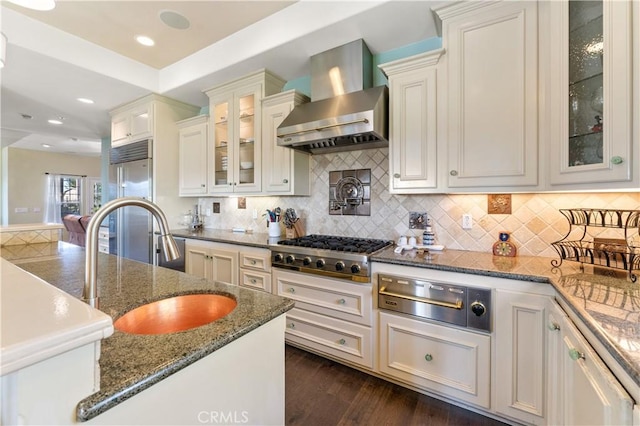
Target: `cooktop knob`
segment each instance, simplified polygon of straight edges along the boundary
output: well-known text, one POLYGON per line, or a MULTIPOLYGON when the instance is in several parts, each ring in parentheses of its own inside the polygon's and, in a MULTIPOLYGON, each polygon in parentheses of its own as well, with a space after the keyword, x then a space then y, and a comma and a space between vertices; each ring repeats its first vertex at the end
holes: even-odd
POLYGON ((325 261, 322 259, 318 259, 316 262, 316 267, 319 268, 323 268, 325 265, 325 261))
POLYGON ((340 261, 338 261, 335 265, 335 267, 336 271, 340 271, 344 270, 345 266, 344 262, 340 261))
POLYGON ((478 301, 474 301, 470 306, 471 310, 476 316, 480 316, 484 315, 486 311, 486 307, 482 303, 478 301))
POLYGON ((307 266, 311 264, 312 261, 310 257, 305 257, 303 260, 303 265, 307 266))
POLYGON ((287 255, 286 259, 286 263, 290 264, 294 262, 295 258, 293 255, 287 255))
POLYGON ((361 269, 360 265, 356 264, 352 264, 350 268, 352 273, 358 273, 362 270, 361 269))
POLYGON ((274 256, 274 260, 277 262, 282 262, 283 260, 284 259, 282 254, 279 253, 274 256))

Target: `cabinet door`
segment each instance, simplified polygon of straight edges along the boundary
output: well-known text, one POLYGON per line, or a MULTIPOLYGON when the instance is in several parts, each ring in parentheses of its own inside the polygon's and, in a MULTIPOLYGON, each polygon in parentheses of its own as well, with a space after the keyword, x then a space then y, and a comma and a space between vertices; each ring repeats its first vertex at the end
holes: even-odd
POLYGON ((234 137, 233 128, 233 120, 229 120, 229 113, 233 114, 233 94, 229 93, 210 100, 210 112, 211 120, 209 140, 212 148, 209 154, 211 163, 210 169, 212 170, 209 177, 209 193, 228 193, 233 192, 233 178, 234 180, 232 159, 233 151, 232 138, 234 137))
POLYGON ((537 186, 538 182, 538 41, 537 2, 518 1, 493 3, 473 2, 453 6, 455 13, 438 12, 443 19, 443 44, 447 52, 447 108, 448 186, 452 188, 476 188, 537 186))
POLYGON ((413 193, 437 188, 437 152, 436 145, 437 141, 436 122, 436 67, 429 67, 415 70, 398 75, 390 76, 390 94, 391 98, 390 107, 390 148, 389 152, 390 162, 390 193, 413 193))
POLYGON ((263 165, 264 187, 265 192, 289 193, 292 189, 292 160, 293 150, 289 148, 283 147, 277 145, 277 128, 293 109, 293 103, 286 103, 278 105, 271 105, 265 108, 263 112, 264 119, 262 124, 263 126, 263 165))
POLYGON ((572 425, 632 425, 633 401, 574 325, 568 317, 563 320, 563 335, 562 356, 561 360, 565 379, 564 393, 565 399, 563 424, 572 425))
POLYGON ((599 188, 592 184, 631 180, 633 147, 632 125, 632 28, 631 24, 632 1, 564 1, 550 2, 549 56, 550 64, 548 107, 550 130, 549 140, 550 180, 551 185, 572 184, 586 184, 585 188, 599 188))
POLYGON ((564 328, 564 323, 566 315, 560 306, 552 299, 549 300, 549 310, 547 322, 547 359, 548 363, 547 368, 547 401, 548 407, 546 419, 546 423, 552 425, 558 425, 563 424, 564 418, 564 374, 561 361, 564 353, 562 333, 564 328))
POLYGON ((234 109, 236 121, 236 137, 233 144, 236 148, 233 163, 235 176, 233 188, 234 192, 248 193, 261 191, 261 178, 260 174, 261 154, 260 145, 261 135, 256 132, 260 127, 260 99, 261 85, 253 85, 237 93, 235 99, 236 104, 234 109))
POLYGON ((212 264, 211 268, 212 274, 209 278, 213 280, 236 285, 238 284, 238 250, 228 250, 216 248, 211 248, 209 254, 212 264))
POLYGON ((129 138, 129 113, 122 113, 112 117, 111 126, 111 142, 112 146, 117 146, 127 142, 129 138))
POLYGON ((211 263, 208 249, 199 245, 193 245, 186 241, 185 248, 185 273, 202 278, 211 278, 211 263))
POLYGON ((495 366, 497 370, 496 381, 496 412, 533 424, 544 424, 546 395, 545 380, 546 338, 548 297, 525 293, 496 290, 495 324, 496 348, 495 366))
POLYGON ((208 143, 207 136, 207 131, 208 125, 204 123, 185 128, 180 130, 179 149, 179 195, 183 196, 187 195, 199 195, 207 193, 207 147, 208 143))
POLYGON ((141 106, 131 110, 129 119, 130 121, 130 127, 129 132, 131 141, 135 141, 150 137, 153 135, 153 104, 146 104, 148 105, 141 106))

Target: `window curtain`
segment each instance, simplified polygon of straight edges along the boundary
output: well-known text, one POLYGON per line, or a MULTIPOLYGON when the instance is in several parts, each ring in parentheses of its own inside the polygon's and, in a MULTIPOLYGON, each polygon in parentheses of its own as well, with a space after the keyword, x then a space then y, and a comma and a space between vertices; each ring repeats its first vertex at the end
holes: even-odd
POLYGON ((45 207, 45 215, 44 219, 46 223, 62 223, 62 220, 60 216, 60 208, 61 194, 59 181, 61 176, 58 175, 46 174, 45 207))

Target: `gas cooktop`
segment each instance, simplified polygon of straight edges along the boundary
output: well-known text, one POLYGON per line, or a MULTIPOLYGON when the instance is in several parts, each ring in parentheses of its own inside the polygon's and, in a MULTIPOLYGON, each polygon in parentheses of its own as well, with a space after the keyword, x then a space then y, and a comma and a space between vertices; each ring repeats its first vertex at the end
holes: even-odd
POLYGON ((316 249, 370 254, 383 248, 393 243, 392 241, 351 237, 330 236, 322 235, 309 235, 292 239, 278 241, 278 244, 289 246, 306 247, 316 249))
POLYGON ((278 247, 272 247, 272 266, 293 270, 304 273, 315 274, 361 282, 370 282, 369 256, 374 253, 394 243, 392 241, 384 240, 323 235, 309 235, 292 239, 278 241, 278 247))

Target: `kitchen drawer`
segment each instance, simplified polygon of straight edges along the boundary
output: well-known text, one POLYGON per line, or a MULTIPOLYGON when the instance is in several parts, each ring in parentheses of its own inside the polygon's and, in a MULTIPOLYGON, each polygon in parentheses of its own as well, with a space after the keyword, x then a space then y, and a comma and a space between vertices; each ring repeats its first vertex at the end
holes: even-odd
POLYGON ((109 244, 103 244, 100 242, 99 241, 98 247, 98 251, 101 253, 109 254, 109 244))
POLYGON ((295 300, 298 308, 365 325, 371 325, 373 305, 372 294, 372 286, 368 284, 354 284, 350 282, 332 279, 327 279, 306 274, 302 274, 274 268, 273 273, 273 278, 275 282, 275 294, 295 300))
POLYGON ((266 272, 256 271, 240 268, 240 274, 239 285, 241 286, 264 291, 271 293, 271 274, 266 272))
POLYGON ((240 268, 248 268, 265 271, 271 271, 271 252, 268 250, 258 249, 252 250, 247 248, 243 248, 239 253, 240 259, 240 268))
POLYGON ((380 312, 380 341, 379 345, 380 372, 414 386, 486 408, 490 408, 490 336, 416 320, 400 315, 380 312))
POLYGON ((299 309, 295 308, 286 313, 286 328, 285 339, 289 342, 303 346, 315 351, 332 356, 369 369, 373 369, 373 335, 372 328, 328 317, 299 309))

